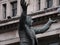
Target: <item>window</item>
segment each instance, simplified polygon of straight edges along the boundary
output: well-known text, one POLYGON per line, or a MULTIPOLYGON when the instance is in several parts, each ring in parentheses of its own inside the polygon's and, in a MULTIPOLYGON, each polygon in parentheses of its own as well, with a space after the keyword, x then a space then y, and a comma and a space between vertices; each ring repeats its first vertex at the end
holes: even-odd
POLYGON ((3 18, 6 19, 6 4, 3 4, 3 18))
POLYGON ((39 7, 39 11, 40 9, 40 0, 38 1, 39 7))
POLYGON ((47 0, 47 8, 48 8, 52 7, 53 3, 53 0, 47 0))
POLYGON ((12 5, 12 15, 13 17, 16 16, 17 12, 17 1, 11 3, 12 5))

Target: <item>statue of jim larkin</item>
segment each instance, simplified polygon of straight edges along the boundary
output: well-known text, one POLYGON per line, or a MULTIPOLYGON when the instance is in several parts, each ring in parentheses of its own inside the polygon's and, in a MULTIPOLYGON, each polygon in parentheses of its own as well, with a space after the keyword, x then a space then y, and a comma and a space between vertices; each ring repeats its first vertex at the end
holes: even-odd
POLYGON ((41 29, 32 29, 31 26, 33 21, 32 20, 30 16, 27 16, 27 8, 29 4, 26 3, 25 0, 21 0, 21 3, 22 11, 23 9, 19 22, 20 20, 19 25, 19 35, 20 41, 20 45, 38 45, 38 42, 36 37, 35 34, 43 33, 48 30, 52 23, 56 22, 56 20, 52 20, 50 17, 49 20, 41 29))

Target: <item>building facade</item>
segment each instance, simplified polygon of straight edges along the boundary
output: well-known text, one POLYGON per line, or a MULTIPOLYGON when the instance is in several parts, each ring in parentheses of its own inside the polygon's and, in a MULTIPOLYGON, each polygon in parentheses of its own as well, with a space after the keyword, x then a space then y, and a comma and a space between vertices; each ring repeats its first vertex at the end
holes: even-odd
MULTIPOLYGON (((33 22, 34 20, 32 27, 35 28, 40 28, 47 22, 49 18, 52 18, 54 21, 56 18, 57 22, 57 23, 52 24, 48 31, 46 31, 46 32, 41 34, 37 34, 36 37, 38 39, 39 43, 39 45, 60 45, 60 0, 26 0, 27 3, 30 3, 29 7, 28 5, 27 14, 30 15, 31 15, 33 22)), ((0 0, 0 45, 19 45, 19 41, 20 41, 18 33, 19 20, 22 10, 20 3, 20 0, 0 0)))

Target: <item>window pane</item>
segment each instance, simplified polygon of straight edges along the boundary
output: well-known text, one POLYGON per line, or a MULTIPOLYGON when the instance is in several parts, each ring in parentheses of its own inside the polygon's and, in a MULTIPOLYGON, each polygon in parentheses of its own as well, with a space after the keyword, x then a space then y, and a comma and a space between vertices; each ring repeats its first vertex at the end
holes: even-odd
POLYGON ((13 6, 15 8, 17 8, 17 3, 14 3, 13 6))
POLYGON ((17 2, 12 2, 12 16, 16 16, 17 12, 17 2))
POLYGON ((53 0, 47 0, 47 8, 48 8, 52 7, 53 3, 53 0))
POLYGON ((39 11, 40 9, 40 0, 39 0, 38 5, 39 3, 39 11))
POLYGON ((13 16, 16 16, 17 12, 17 10, 15 8, 13 11, 13 16))
POLYGON ((6 4, 3 4, 3 18, 6 19, 6 4))

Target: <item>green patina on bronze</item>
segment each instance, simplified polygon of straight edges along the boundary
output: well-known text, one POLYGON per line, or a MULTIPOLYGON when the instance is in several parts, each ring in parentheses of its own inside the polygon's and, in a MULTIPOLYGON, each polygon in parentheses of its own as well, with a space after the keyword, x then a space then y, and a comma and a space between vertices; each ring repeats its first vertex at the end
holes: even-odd
POLYGON ((33 28, 32 30, 31 26, 33 21, 30 16, 27 16, 27 10, 28 4, 26 4, 25 0, 21 0, 21 6, 23 10, 23 11, 20 18, 19 27, 19 35, 20 41, 20 45, 38 45, 38 43, 37 39, 35 35, 41 33, 43 33, 48 30, 52 23, 56 22, 56 20, 52 20, 50 17, 49 20, 41 29, 35 29, 33 28))

